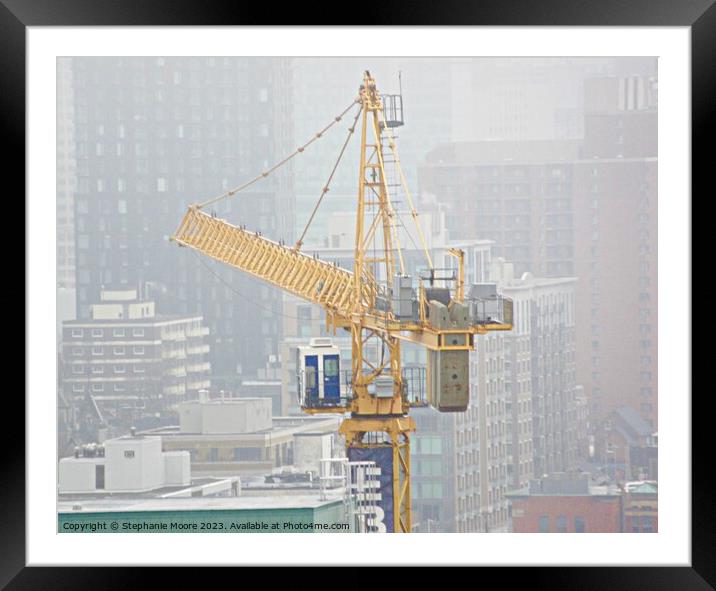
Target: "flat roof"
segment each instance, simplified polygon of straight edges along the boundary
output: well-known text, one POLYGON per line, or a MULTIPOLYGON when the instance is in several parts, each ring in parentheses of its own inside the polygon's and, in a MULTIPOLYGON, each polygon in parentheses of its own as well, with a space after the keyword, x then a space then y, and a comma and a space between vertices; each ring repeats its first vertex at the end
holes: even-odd
POLYGON ((120 501, 124 502, 158 498, 163 495, 197 488, 208 485, 222 483, 230 481, 230 477, 213 477, 207 476, 205 477, 192 478, 189 485, 169 485, 146 491, 136 492, 110 492, 100 489, 92 491, 68 493, 58 493, 58 501, 60 504, 65 503, 72 505, 77 503, 82 504, 92 502, 113 501, 120 501))
POLYGON ((84 498, 71 501, 59 500, 58 505, 58 513, 134 512, 188 511, 237 510, 313 509, 342 502, 341 498, 331 498, 324 500, 317 494, 254 495, 233 497, 197 497, 150 499, 107 498, 97 499, 84 498), (78 505, 81 509, 73 509, 78 505))

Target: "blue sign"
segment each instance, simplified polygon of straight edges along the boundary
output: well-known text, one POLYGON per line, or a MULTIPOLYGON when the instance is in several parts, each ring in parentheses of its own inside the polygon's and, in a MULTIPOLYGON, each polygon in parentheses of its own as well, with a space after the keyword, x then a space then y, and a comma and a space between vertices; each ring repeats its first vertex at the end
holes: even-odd
POLYGON ((381 499, 377 504, 382 509, 384 514, 383 521, 387 531, 391 533, 395 531, 394 522, 393 485, 393 450, 391 446, 383 446, 370 448, 348 447, 348 457, 349 461, 373 461, 380 470, 379 478, 381 499))

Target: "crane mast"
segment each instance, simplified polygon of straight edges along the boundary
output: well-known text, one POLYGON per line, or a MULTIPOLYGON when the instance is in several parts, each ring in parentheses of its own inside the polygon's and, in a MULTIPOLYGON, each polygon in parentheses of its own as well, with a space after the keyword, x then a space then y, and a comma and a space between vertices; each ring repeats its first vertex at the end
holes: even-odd
MULTIPOLYGON (((338 431, 345 437, 348 459, 374 458, 384 472, 388 498, 383 498, 388 528, 396 532, 411 532, 410 437, 415 428, 401 366, 401 341, 416 343, 428 349, 428 402, 441 411, 464 411, 469 394, 469 375, 465 373, 469 352, 474 346, 474 335, 512 329, 512 304, 505 298, 465 301, 464 252, 453 248, 447 252, 458 260, 457 273, 452 275, 454 290, 434 288, 436 275, 398 158, 382 98, 370 73, 366 71, 355 102, 306 144, 276 166, 233 191, 199 205, 190 205, 172 240, 324 308, 328 327, 351 332, 351 361, 350 396, 339 404, 315 406, 304 400, 302 410, 308 414, 337 413, 345 415, 338 431), (348 138, 360 124, 360 158, 353 271, 306 254, 300 251, 306 231, 292 248, 203 212, 202 208, 260 180, 318 138, 356 104, 360 106, 348 138), (391 199, 385 159, 386 147, 398 167, 400 179, 409 201, 430 270, 426 286, 421 277, 412 313, 406 315, 394 309, 392 299, 408 279, 398 232, 398 216, 391 199), (378 358, 368 355, 368 343, 377 344, 378 358), (489 315, 480 313, 478 307, 491 306, 489 315)), ((325 186, 319 202, 328 190, 325 186)))

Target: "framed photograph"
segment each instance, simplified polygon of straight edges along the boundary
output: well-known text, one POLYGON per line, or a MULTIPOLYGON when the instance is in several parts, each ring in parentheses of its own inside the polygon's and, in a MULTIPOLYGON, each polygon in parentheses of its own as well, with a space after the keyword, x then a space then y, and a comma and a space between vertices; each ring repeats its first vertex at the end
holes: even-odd
POLYGON ((191 7, 186 3, 48 5, 6 0, 0 10, 2 82, 9 171, 25 170, 26 219, 26 402, 7 412, 25 416, 25 459, 6 466, 2 581, 8 588, 121 586, 133 576, 125 569, 86 569, 95 566, 566 566, 583 568, 522 570, 559 587, 710 588, 715 579, 704 431, 695 427, 691 391, 691 189, 693 137, 708 134, 716 13, 710 2, 577 5, 572 3, 415 6, 382 5, 377 18, 359 13, 358 24, 307 25, 299 7, 281 13, 288 23, 272 25, 266 9, 191 7))

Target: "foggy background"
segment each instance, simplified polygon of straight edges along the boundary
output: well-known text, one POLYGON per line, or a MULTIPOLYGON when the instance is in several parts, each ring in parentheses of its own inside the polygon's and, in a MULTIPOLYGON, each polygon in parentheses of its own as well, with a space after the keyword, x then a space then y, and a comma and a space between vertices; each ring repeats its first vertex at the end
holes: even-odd
MULTIPOLYGON (((113 440, 131 434, 161 435, 161 453, 188 451, 191 477, 178 469, 176 481, 151 484, 117 486, 131 497, 182 483, 200 487, 238 477, 242 487, 293 495, 322 459, 344 454, 335 416, 302 416, 296 396, 296 347, 326 333, 321 310, 169 241, 187 207, 240 185, 302 145, 352 102, 367 68, 384 94, 402 94, 404 126, 396 129, 398 151, 434 257, 441 262, 452 245, 468 252, 468 282, 495 282, 515 303, 515 330, 481 338, 471 360, 471 407, 461 416, 414 409, 418 430, 413 439, 413 518, 415 531, 527 531, 525 514, 551 515, 552 509, 529 507, 530 496, 575 493, 620 501, 594 518, 605 531, 656 531, 657 385, 657 59, 653 58, 263 58, 206 57, 84 58, 57 59, 57 228, 58 458, 105 457, 113 440), (249 410, 214 417, 195 409, 219 399, 243 400, 249 410), (640 493, 654 510, 637 516, 627 507, 640 493)), ((334 164, 350 123, 347 118, 287 165, 249 189, 209 208, 218 216, 291 245, 299 237, 334 164)), ((359 138, 353 138, 306 238, 303 250, 351 267, 358 176, 359 138)), ((543 531, 594 531, 588 505, 566 520, 535 521, 543 531)), ((72 504, 84 496, 76 484, 64 490, 60 476, 60 497, 72 504)), ((418 367, 425 363, 423 352, 406 347, 404 363, 418 367)), ((350 368, 350 341, 340 335, 341 367, 350 368)), ((415 245, 405 242, 409 260, 417 260, 415 245)))

